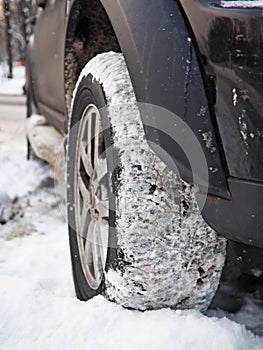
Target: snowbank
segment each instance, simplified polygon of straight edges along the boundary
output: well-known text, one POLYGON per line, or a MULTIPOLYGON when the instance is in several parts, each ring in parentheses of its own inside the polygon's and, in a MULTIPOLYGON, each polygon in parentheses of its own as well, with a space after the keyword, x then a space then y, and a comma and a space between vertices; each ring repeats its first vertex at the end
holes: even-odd
POLYGON ((92 349, 101 350, 106 348, 110 350, 124 349, 129 350, 159 350, 163 349, 172 350, 176 349, 181 350, 223 350, 245 350, 260 349, 260 342, 253 336, 245 331, 244 327, 227 320, 210 319, 191 311, 185 312, 164 310, 141 313, 125 310, 107 301, 102 297, 97 297, 87 303, 80 302, 73 298, 60 296, 49 290, 48 285, 53 283, 52 279, 42 282, 42 288, 31 285, 19 278, 6 277, 3 282, 5 295, 1 295, 2 313, 1 320, 4 316, 2 343, 3 349, 44 349, 92 349), (14 302, 9 303, 12 297, 14 302))
POLYGON ((78 349, 114 350, 118 349, 147 350, 171 349, 182 350, 244 350, 263 349, 263 340, 248 332, 245 327, 225 318, 220 319, 215 317, 209 318, 195 311, 178 311, 166 310, 139 312, 127 310, 107 301, 101 295, 86 303, 78 301, 75 296, 72 280, 66 224, 60 209, 60 197, 56 196, 54 189, 44 184, 44 174, 49 179, 51 173, 37 164, 25 162, 22 158, 0 160, 4 171, 0 173, 0 186, 8 191, 10 197, 17 195, 16 205, 20 206, 20 215, 15 215, 13 219, 0 227, 0 254, 1 258, 0 269, 0 329, 1 349, 5 350, 78 349))

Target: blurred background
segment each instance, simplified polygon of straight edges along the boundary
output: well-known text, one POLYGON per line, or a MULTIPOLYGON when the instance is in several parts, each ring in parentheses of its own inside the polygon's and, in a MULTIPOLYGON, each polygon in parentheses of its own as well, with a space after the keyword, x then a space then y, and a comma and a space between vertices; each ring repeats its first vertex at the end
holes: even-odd
POLYGON ((24 119, 26 114, 25 77, 26 53, 26 47, 32 33, 37 11, 37 0, 0 0, 0 150, 2 156, 10 153, 15 153, 26 156, 26 144, 24 119), (10 146, 10 139, 13 140, 10 146))
POLYGON ((26 58, 26 45, 29 40, 37 11, 36 1, 26 0, 0 0, 0 51, 1 79, 7 78, 11 80, 14 76, 14 68, 17 64, 24 65, 26 58))

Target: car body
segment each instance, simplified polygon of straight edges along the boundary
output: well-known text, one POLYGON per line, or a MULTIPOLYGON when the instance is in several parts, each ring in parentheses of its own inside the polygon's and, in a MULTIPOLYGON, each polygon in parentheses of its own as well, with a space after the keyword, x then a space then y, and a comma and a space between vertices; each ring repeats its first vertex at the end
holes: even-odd
MULTIPOLYGON (((27 67, 27 85, 38 113, 45 116, 50 124, 62 135, 66 135, 73 91, 79 74, 86 62, 101 52, 110 51, 123 52, 137 101, 159 106, 172 112, 187 124, 199 142, 209 168, 208 192, 203 194, 200 188, 199 200, 205 196, 205 203, 202 214, 206 222, 214 229, 229 240, 233 257, 244 271, 260 275, 263 270, 263 93, 263 62, 262 58, 263 24, 262 9, 254 1, 252 5, 242 6, 237 2, 198 0, 162 0, 154 2, 149 0, 134 1, 128 0, 49 0, 40 2, 41 10, 28 48, 27 67)), ((158 156, 172 169, 177 167, 183 180, 189 183, 193 182, 192 170, 184 152, 178 144, 161 131, 165 123, 170 127, 170 121, 154 116, 150 122, 142 116, 147 140, 158 156)))

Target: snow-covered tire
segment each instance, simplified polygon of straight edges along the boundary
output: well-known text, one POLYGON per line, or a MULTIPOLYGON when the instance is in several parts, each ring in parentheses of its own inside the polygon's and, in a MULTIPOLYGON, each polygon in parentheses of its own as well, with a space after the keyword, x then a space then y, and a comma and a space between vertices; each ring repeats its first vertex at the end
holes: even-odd
MULTIPOLYGON (((87 63, 79 78, 74 92, 69 130, 68 157, 68 209, 69 231, 74 280, 77 296, 83 301, 101 293, 109 299, 129 308, 141 310, 163 308, 161 307, 207 309, 217 289, 225 259, 225 240, 217 235, 202 219, 195 198, 194 188, 176 177, 150 149, 145 139, 144 131, 129 75, 122 54, 110 52, 98 55, 87 63), (82 209, 78 208, 81 202, 77 201, 78 193, 82 193, 76 185, 82 163, 79 139, 83 139, 84 118, 91 118, 87 111, 90 107, 94 116, 98 110, 103 128, 104 144, 106 149, 108 172, 107 182, 109 199, 109 218, 108 254, 103 269, 103 277, 91 286, 85 272, 85 259, 81 250, 83 245, 84 256, 86 242, 78 232, 77 218, 85 204, 82 199, 82 209)), ((95 216, 88 221, 96 220, 95 216)), ((88 191, 90 185, 86 182, 88 191)))

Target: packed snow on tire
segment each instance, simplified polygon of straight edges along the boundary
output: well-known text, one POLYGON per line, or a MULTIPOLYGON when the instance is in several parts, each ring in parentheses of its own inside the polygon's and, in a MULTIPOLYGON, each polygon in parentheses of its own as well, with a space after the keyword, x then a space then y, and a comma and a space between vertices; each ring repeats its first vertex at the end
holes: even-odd
POLYGON ((152 151, 146 141, 143 127, 138 107, 123 55, 115 52, 106 52, 98 55, 88 62, 80 74, 74 93, 73 103, 80 84, 85 77, 89 75, 101 84, 107 100, 107 107, 112 133, 112 147, 118 161, 116 169, 118 174, 113 172, 110 177, 114 179, 115 209, 116 213, 115 228, 118 248, 117 267, 106 274, 105 279, 107 297, 126 307, 139 310, 154 309, 165 307, 176 307, 182 309, 187 309, 193 307, 198 310, 206 310, 218 286, 225 259, 225 239, 217 235, 204 221, 200 214, 195 198, 194 188, 182 181, 169 170, 166 166, 152 151))

